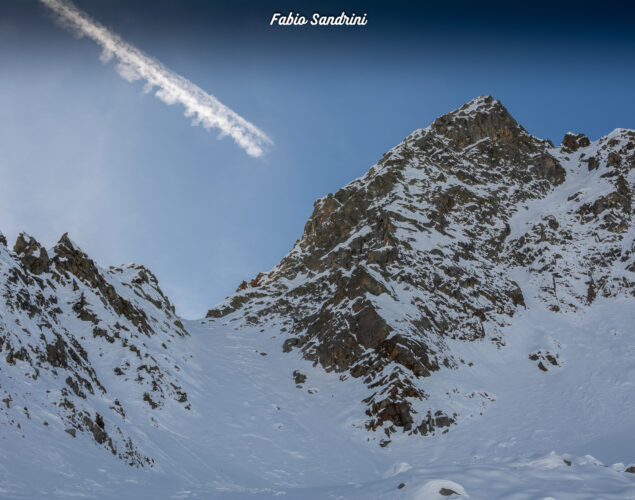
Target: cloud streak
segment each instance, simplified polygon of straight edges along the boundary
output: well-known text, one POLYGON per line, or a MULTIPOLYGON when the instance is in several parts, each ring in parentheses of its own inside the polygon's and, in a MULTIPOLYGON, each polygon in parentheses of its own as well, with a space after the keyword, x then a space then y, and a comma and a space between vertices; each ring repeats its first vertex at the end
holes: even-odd
POLYGON ((113 59, 117 60, 117 71, 123 78, 131 82, 141 80, 146 82, 145 90, 149 92, 156 88, 155 96, 169 105, 180 103, 185 109, 185 116, 192 117, 194 124, 202 126, 207 129, 219 129, 222 136, 228 135, 251 156, 259 157, 272 142, 264 132, 223 104, 219 100, 188 80, 170 70, 160 62, 147 55, 127 42, 66 0, 40 0, 43 4, 54 12, 64 26, 81 36, 85 36, 93 40, 103 48, 101 60, 107 62, 113 59))

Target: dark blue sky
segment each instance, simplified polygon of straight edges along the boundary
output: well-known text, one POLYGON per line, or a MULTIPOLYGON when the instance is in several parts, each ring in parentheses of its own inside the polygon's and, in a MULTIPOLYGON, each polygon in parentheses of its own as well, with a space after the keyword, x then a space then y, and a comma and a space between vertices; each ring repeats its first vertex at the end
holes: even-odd
POLYGON ((557 143, 568 130, 586 132, 593 140, 618 127, 635 128, 635 14, 632 2, 506 3, 484 5, 476 2, 392 3, 331 2, 315 4, 282 2, 142 1, 76 1, 76 5, 131 43, 214 96, 270 135, 275 144, 263 158, 251 158, 231 140, 192 126, 179 106, 168 106, 119 77, 112 65, 99 62, 100 48, 89 39, 77 39, 53 22, 43 5, 27 0, 3 0, 0 6, 0 229, 11 237, 24 229, 50 245, 65 231, 103 265, 135 261, 151 267, 184 316, 196 317, 236 288, 239 282, 275 265, 300 235, 315 200, 361 175, 385 152, 413 131, 476 96, 489 93, 499 99, 529 132, 557 143), (367 13, 368 25, 362 28, 269 27, 272 12, 367 13))

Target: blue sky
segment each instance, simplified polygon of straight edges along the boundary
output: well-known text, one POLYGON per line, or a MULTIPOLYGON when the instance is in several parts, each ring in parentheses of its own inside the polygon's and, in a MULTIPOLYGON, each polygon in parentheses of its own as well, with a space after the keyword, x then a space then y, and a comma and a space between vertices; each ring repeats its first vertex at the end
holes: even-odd
POLYGON ((290 2, 132 1, 76 1, 76 5, 131 43, 214 96, 268 134, 275 143, 263 157, 253 158, 230 139, 191 125, 179 105, 169 106, 143 91, 143 84, 124 81, 110 64, 99 62, 100 48, 88 38, 78 39, 54 23, 44 6, 29 0, 4 0, 0 5, 0 229, 12 239, 23 229, 50 246, 65 232, 104 266, 135 261, 152 269, 184 317, 197 317, 234 290, 240 282, 274 266, 300 236, 315 200, 361 175, 388 150, 411 132, 476 96, 489 93, 500 100, 529 132, 558 144, 566 131, 584 132, 594 140, 618 127, 635 128, 635 17, 629 3, 562 3, 557 7, 536 3, 530 6, 463 3, 380 4, 343 2, 290 7, 290 2), (365 28, 271 28, 268 24, 273 11, 366 12, 370 23, 365 28))

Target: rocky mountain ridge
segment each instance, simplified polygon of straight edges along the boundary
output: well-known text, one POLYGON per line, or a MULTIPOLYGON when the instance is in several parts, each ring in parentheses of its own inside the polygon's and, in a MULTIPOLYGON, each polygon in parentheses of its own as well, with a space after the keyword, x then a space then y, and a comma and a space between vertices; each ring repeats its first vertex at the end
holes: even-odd
POLYGON ((181 405, 186 412, 189 407, 187 395, 181 388, 178 377, 179 363, 168 346, 172 342, 188 335, 170 302, 160 289, 155 276, 143 266, 133 265, 101 269, 65 235, 51 250, 46 250, 33 237, 21 233, 12 249, 8 249, 5 237, 0 240, 0 292, 2 299, 0 318, 0 347, 2 380, 0 413, 5 424, 20 426, 16 413, 43 420, 41 425, 59 427, 73 437, 83 433, 121 459, 134 466, 152 466, 153 459, 143 454, 128 434, 128 406, 140 402, 146 405, 148 424, 152 423, 152 411, 166 405, 181 405), (28 391, 23 390, 27 379, 28 391))

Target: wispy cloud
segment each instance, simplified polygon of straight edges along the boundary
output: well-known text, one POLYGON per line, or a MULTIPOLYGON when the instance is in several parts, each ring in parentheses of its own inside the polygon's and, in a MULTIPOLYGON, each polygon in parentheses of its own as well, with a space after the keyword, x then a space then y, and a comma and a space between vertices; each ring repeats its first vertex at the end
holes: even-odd
POLYGON ((59 18, 63 25, 81 36, 87 36, 99 44, 103 50, 101 57, 103 61, 117 60, 117 70, 122 77, 130 82, 140 80, 146 81, 146 91, 156 90, 155 95, 167 104, 181 103, 185 109, 185 115, 193 118, 194 123, 208 129, 218 128, 222 136, 228 135, 251 156, 257 157, 262 155, 266 147, 272 143, 271 139, 262 131, 193 83, 170 70, 160 62, 145 54, 140 50, 121 39, 117 34, 108 29, 66 0, 40 0, 43 4, 52 10, 59 18))

